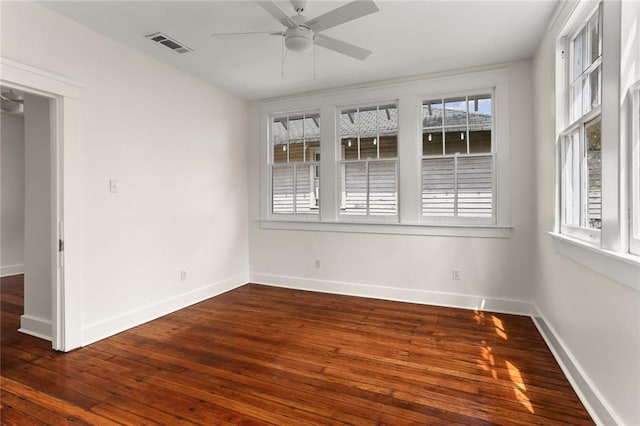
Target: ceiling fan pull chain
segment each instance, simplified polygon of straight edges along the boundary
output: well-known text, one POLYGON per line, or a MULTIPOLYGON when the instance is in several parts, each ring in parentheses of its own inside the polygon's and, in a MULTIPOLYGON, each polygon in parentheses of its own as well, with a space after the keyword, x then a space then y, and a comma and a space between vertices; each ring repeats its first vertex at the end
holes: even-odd
POLYGON ((313 47, 313 79, 315 82, 316 78, 316 46, 314 42, 313 47))

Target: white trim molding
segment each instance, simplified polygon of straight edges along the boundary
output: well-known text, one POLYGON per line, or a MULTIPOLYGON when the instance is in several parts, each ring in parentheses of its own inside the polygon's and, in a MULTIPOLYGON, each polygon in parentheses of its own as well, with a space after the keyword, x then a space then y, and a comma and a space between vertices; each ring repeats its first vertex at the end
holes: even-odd
POLYGON ((260 229, 297 230, 331 232, 410 235, 433 236, 470 237, 493 238, 511 238, 512 227, 492 226, 457 225, 445 226, 423 225, 400 223, 382 223, 333 221, 329 222, 320 222, 265 220, 260 222, 260 229))
POLYGON ((5 277, 23 274, 24 272, 24 265, 22 264, 18 264, 16 265, 8 265, 0 267, 0 277, 5 277))
POLYGON ((50 320, 28 315, 21 315, 20 320, 20 327, 18 331, 35 337, 50 341, 52 340, 52 324, 50 320))
POLYGON ((79 199, 79 170, 81 145, 80 140, 82 84, 66 77, 0 57, 0 83, 4 86, 17 89, 51 99, 53 103, 52 164, 51 188, 55 198, 52 204, 52 221, 51 225, 52 241, 56 241, 64 235, 65 248, 64 252, 58 252, 56 244, 51 247, 52 264, 57 265, 53 278, 52 293, 52 313, 50 338, 53 349, 67 351, 79 347, 81 342, 82 316, 81 293, 82 286, 80 282, 81 273, 82 239, 80 234, 79 199))
POLYGON ((624 423, 618 419, 614 412, 597 388, 590 380, 588 376, 581 367, 566 345, 550 325, 550 324, 534 303, 532 306, 532 319, 538 330, 549 347, 553 355, 581 401, 597 425, 623 425, 624 423))
POLYGON ((247 284, 249 280, 248 274, 240 274, 170 298, 159 302, 138 308, 111 318, 101 322, 88 325, 82 331, 82 346, 88 345, 134 327, 154 320, 166 315, 247 284))
POLYGON ((81 84, 74 80, 43 70, 5 58, 0 57, 0 67, 2 80, 15 83, 15 87, 25 89, 30 92, 34 89, 38 89, 46 93, 50 98, 52 94, 62 95, 70 98, 79 99, 82 89, 81 84))
POLYGON ((594 271, 633 289, 640 292, 640 257, 613 251, 605 250, 576 239, 571 238, 561 234, 549 232, 552 240, 552 245, 557 252, 594 271))
POLYGON ((485 297, 477 295, 468 295, 430 291, 417 289, 399 288, 346 282, 323 280, 259 273, 251 273, 251 283, 294 289, 378 299, 393 301, 449 307, 530 316, 531 312, 531 306, 530 302, 519 300, 485 297))

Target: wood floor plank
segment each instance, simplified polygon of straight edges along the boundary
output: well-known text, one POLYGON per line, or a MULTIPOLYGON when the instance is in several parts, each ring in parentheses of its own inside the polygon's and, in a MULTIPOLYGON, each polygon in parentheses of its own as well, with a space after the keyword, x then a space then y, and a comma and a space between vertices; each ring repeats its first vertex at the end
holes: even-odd
POLYGON ((589 425, 593 423, 529 317, 300 291, 250 284, 64 355, 50 350, 50 343, 17 332, 23 301, 22 276, 1 279, 1 407, 3 424, 102 424, 149 425, 156 424, 303 425, 331 424, 530 425, 589 425))
POLYGON ((2 421, 2 425, 11 426, 45 426, 46 424, 35 419, 27 413, 18 410, 11 406, 3 408, 0 412, 0 420, 2 421))
POLYGON ((50 425, 54 424, 58 425, 63 424, 70 423, 65 417, 54 411, 45 408, 39 405, 35 402, 7 391, 3 389, 1 393, 2 405, 2 414, 0 417, 4 425, 4 417, 5 409, 9 408, 31 419, 35 422, 50 425))
POLYGON ((0 377, 0 386, 8 392, 21 396, 30 401, 37 401, 37 405, 60 414, 70 419, 78 420, 87 424, 98 424, 106 426, 117 425, 117 423, 111 421, 101 416, 96 415, 71 403, 65 401, 11 379, 4 377, 0 377))
POLYGON ((104 416, 110 415, 117 416, 121 419, 129 413, 133 413, 142 418, 141 423, 148 422, 152 424, 161 425, 193 425, 194 423, 174 413, 167 413, 161 409, 158 409, 151 405, 139 402, 135 399, 113 396, 93 407, 91 410, 104 416))

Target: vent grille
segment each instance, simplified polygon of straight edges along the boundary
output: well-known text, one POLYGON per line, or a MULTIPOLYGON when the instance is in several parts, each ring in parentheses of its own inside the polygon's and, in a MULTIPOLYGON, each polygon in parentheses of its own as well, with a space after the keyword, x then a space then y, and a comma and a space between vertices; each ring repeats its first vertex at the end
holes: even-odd
POLYGON ((191 52, 194 50, 189 48, 164 34, 160 33, 156 33, 145 36, 145 37, 157 43, 161 44, 179 54, 191 52))

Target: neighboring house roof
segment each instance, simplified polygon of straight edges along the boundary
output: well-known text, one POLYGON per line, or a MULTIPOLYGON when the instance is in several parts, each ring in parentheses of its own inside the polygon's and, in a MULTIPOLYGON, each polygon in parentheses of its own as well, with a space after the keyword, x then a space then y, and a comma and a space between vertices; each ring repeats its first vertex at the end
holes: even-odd
MULTIPOLYGON (((361 111, 356 116, 356 110, 343 111, 340 117, 341 138, 357 138, 358 134, 362 137, 390 136, 397 133, 398 124, 397 108, 382 108, 378 110, 361 111)), ((304 135, 307 142, 318 141, 320 136, 319 121, 318 113, 304 117, 300 116, 274 120, 272 127, 273 143, 277 145, 289 141, 302 140, 304 135)), ((444 113, 446 120, 446 130, 457 131, 466 130, 467 120, 467 115, 465 111, 445 108, 444 113)), ((491 130, 492 120, 491 115, 475 112, 470 112, 468 117, 470 129, 479 130, 491 130)), ((440 128, 442 124, 443 109, 432 107, 430 113, 426 109, 422 124, 424 128, 440 128)))
MULTIPOLYGON (((466 130, 466 125, 467 115, 465 110, 449 109, 444 109, 445 122, 447 129, 456 130, 466 130)), ((490 114, 470 111, 468 115, 470 129, 479 130, 491 130, 492 118, 490 114)), ((443 109, 433 107, 429 110, 425 109, 423 120, 423 128, 440 128, 442 125, 443 113, 443 109)))
POLYGON ((318 113, 313 115, 305 116, 304 121, 301 116, 289 117, 288 121, 286 117, 275 119, 272 124, 272 133, 273 143, 276 145, 286 143, 287 140, 303 140, 303 134, 306 141, 318 141, 320 137, 319 121, 319 117, 318 113))
POLYGON ((340 120, 341 138, 349 138, 366 137, 387 136, 397 134, 398 124, 397 107, 391 105, 388 107, 380 106, 378 110, 361 110, 356 116, 356 110, 349 110, 343 111, 340 115, 340 120))

